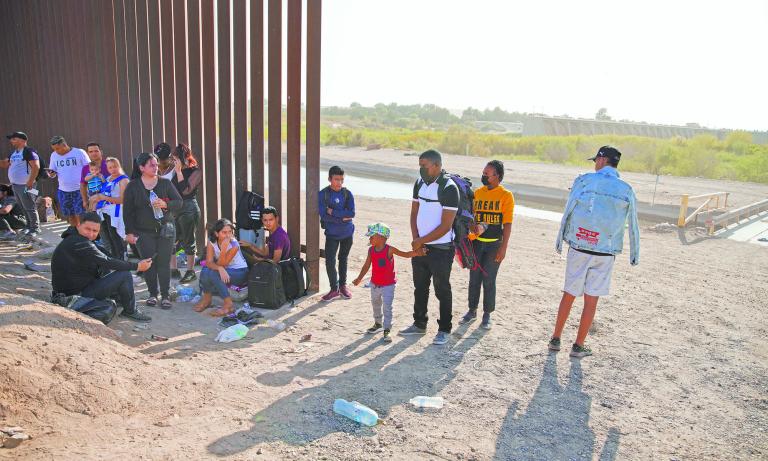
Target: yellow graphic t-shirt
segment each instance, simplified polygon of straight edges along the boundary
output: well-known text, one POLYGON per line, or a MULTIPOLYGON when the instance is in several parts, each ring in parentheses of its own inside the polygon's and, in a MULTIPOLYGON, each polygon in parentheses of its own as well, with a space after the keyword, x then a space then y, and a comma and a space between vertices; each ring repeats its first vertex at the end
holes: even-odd
POLYGON ((512 223, 513 219, 514 201, 513 194, 500 185, 491 190, 484 186, 474 192, 474 207, 475 219, 477 223, 483 223, 488 225, 488 229, 480 236, 483 239, 498 239, 502 237, 503 233, 503 224, 512 223))

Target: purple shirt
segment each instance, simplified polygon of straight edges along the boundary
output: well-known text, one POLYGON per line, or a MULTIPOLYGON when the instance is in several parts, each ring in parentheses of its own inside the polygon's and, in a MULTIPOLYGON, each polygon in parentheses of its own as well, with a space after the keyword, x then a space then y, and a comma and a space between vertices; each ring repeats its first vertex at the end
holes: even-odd
POLYGON ((269 251, 268 255, 269 259, 273 258, 275 250, 282 249, 281 258, 285 259, 290 256, 291 246, 290 240, 288 234, 282 227, 278 227, 275 232, 271 233, 267 238, 267 244, 269 251))
MULTIPOLYGON (((90 175, 90 168, 87 163, 81 170, 81 183, 86 183, 85 176, 90 175)), ((104 178, 109 178, 110 174, 108 170, 106 161, 102 158, 101 167, 101 173, 104 178)))

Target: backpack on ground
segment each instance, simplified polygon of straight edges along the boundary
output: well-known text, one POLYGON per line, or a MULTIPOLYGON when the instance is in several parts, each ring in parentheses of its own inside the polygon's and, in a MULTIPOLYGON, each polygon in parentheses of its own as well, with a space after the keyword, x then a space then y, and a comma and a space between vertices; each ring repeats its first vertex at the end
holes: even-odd
POLYGON ((105 325, 112 321, 118 313, 118 308, 114 300, 110 299, 105 299, 101 300, 77 295, 67 296, 58 293, 52 295, 51 302, 53 303, 88 316, 102 322, 105 325))
POLYGON ((306 295, 309 284, 308 272, 304 260, 300 258, 293 257, 288 259, 280 261, 282 276, 282 282, 285 293, 286 299, 291 301, 306 295))
POLYGON ((281 266, 269 260, 263 260, 253 265, 249 271, 248 278, 248 301, 251 306, 256 308, 271 309, 279 309, 286 301, 285 293, 281 273, 281 266))
MULTIPOLYGON (((34 155, 37 154, 35 150, 27 146, 28 147, 24 147, 22 155, 23 160, 27 162, 27 172, 31 171, 30 162, 34 160, 34 155)), ((42 156, 38 155, 38 159, 40 168, 39 169, 36 177, 36 181, 49 178, 46 172, 47 165, 45 161, 42 156)))
MULTIPOLYGON (((323 195, 323 202, 325 206, 323 211, 323 215, 325 215, 325 211, 330 207, 330 201, 331 191, 330 186, 326 186, 321 192, 323 195)), ((343 195, 343 199, 344 201, 343 205, 343 209, 348 209, 349 198, 350 194, 347 188, 342 187, 341 191, 343 195)), ((325 223, 323 219, 320 220, 320 225, 322 229, 325 229, 325 223)))
POLYGON ((264 197, 256 193, 249 191, 243 191, 236 205, 235 222, 238 229, 253 230, 261 229, 263 226, 261 219, 261 214, 265 205, 264 197))
POLYGON ((456 185, 459 193, 458 209, 452 226, 453 234, 453 243, 456 254, 456 259, 460 266, 473 271, 478 270, 485 272, 480 265, 473 248, 469 235, 471 227, 475 224, 474 213, 474 192, 472 188, 472 183, 470 179, 456 174, 445 173, 437 180, 438 186, 438 196, 441 195, 449 179, 453 181, 456 185))

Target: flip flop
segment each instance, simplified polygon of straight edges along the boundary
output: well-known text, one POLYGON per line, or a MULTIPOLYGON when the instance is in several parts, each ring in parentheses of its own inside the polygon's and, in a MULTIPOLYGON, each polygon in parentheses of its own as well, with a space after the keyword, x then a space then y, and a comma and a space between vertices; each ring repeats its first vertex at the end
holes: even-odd
POLYGON ((172 303, 169 299, 165 298, 164 297, 161 301, 160 305, 162 309, 167 310, 172 308, 172 303))
POLYGON ((146 305, 152 307, 156 306, 157 304, 157 298, 155 297, 149 297, 145 302, 146 305))
POLYGON ((224 317, 233 313, 232 311, 226 311, 222 308, 224 307, 219 307, 219 308, 212 312, 208 314, 212 317, 224 317))
POLYGON ((213 307, 212 304, 210 304, 206 306, 197 306, 193 307, 193 310, 196 312, 201 313, 210 308, 213 307))

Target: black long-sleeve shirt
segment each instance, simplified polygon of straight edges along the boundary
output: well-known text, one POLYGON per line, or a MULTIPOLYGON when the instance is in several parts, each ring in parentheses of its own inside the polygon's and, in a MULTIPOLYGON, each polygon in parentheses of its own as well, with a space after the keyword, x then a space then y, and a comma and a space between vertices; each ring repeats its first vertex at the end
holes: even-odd
POLYGON ((54 293, 63 293, 68 296, 79 294, 91 283, 103 274, 112 271, 129 271, 137 269, 137 264, 113 258, 104 253, 95 243, 80 235, 76 228, 70 226, 62 235, 62 240, 55 249, 51 259, 52 287, 54 293))
POLYGON ((122 208, 126 234, 137 234, 141 232, 157 232, 164 223, 168 222, 171 214, 181 209, 183 202, 179 193, 170 180, 163 178, 158 178, 158 182, 154 189, 157 196, 168 204, 168 208, 163 211, 164 217, 160 220, 155 219, 153 208, 149 199, 150 191, 146 188, 139 177, 138 179, 130 181, 124 192, 124 200, 122 208))

